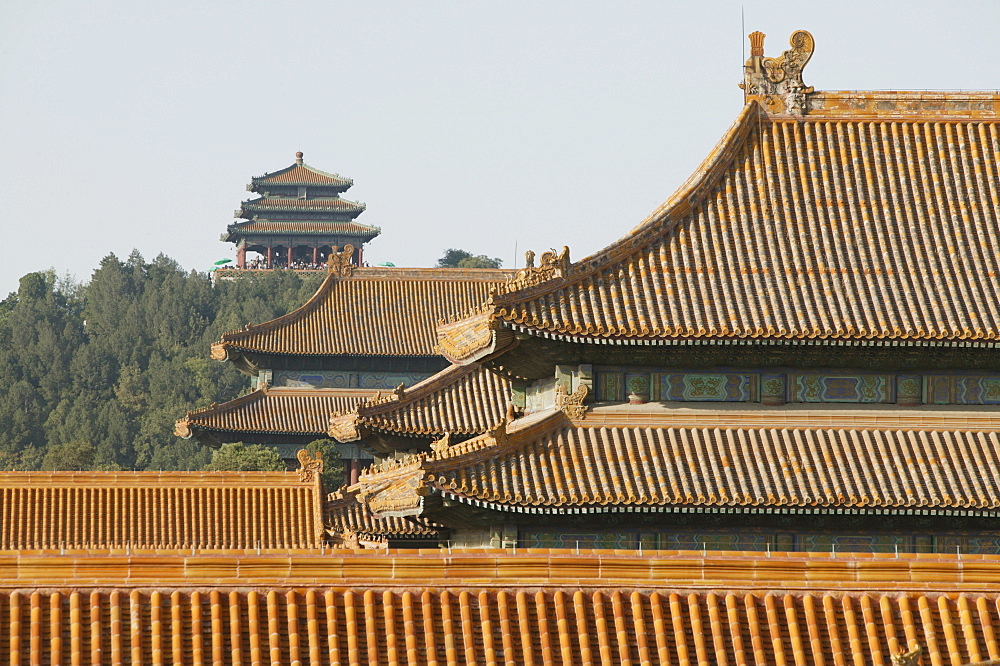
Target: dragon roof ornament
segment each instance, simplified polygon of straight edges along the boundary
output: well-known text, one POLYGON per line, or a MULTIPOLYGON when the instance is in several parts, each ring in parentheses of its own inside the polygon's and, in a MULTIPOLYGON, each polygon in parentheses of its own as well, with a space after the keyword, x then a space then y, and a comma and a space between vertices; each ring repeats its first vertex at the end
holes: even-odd
POLYGON ((539 265, 535 266, 535 252, 531 250, 525 252, 525 268, 518 270, 514 275, 509 277, 504 285, 499 289, 499 293, 508 293, 528 288, 555 278, 566 278, 570 272, 570 254, 568 246, 564 246, 561 252, 557 252, 554 248, 542 253, 539 259, 539 265))
POLYGON ((328 258, 328 272, 339 277, 351 277, 355 266, 352 262, 352 258, 356 248, 350 244, 346 244, 343 248, 333 247, 331 253, 328 258))
POLYGON ((771 114, 802 116, 808 111, 807 95, 815 90, 803 83, 802 72, 812 55, 815 44, 814 39, 810 33, 804 30, 797 30, 790 37, 790 48, 777 58, 764 57, 764 33, 756 31, 749 35, 751 46, 750 56, 745 63, 744 82, 739 86, 744 89, 745 101, 755 99, 763 103, 771 114))
POLYGON ((298 471, 300 481, 307 483, 311 483, 317 481, 322 474, 324 467, 321 451, 316 451, 314 458, 307 450, 303 448, 297 452, 297 458, 300 464, 298 471))

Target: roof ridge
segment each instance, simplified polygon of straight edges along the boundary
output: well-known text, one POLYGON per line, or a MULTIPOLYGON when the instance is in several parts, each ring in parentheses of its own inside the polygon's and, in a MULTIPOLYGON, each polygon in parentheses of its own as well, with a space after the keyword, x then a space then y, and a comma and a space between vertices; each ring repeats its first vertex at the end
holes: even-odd
POLYGON ((480 365, 471 365, 464 366, 453 364, 427 378, 418 382, 408 389, 404 388, 398 395, 398 399, 389 401, 373 403, 365 403, 358 406, 357 412, 362 418, 376 416, 408 406, 442 389, 453 386, 474 371, 481 369, 480 365))
POLYGON ((498 312, 504 312, 503 305, 528 299, 578 283, 609 266, 617 263, 654 242, 675 225, 679 217, 694 207, 720 176, 734 156, 734 151, 740 147, 740 140, 750 129, 768 116, 758 102, 750 101, 745 105, 736 119, 709 154, 681 186, 664 202, 625 235, 599 251, 571 264, 567 276, 546 281, 525 289, 496 295, 493 301, 498 312))
POLYGON ((322 301, 322 297, 341 279, 349 279, 349 276, 345 277, 329 272, 327 276, 311 297, 301 306, 281 316, 256 325, 248 322, 244 329, 237 329, 223 333, 218 342, 212 344, 212 357, 217 359, 216 347, 221 346, 228 342, 244 337, 249 337, 249 334, 272 330, 280 324, 295 321, 317 307, 322 301))
MULTIPOLYGON (((331 172, 327 172, 302 162, 297 162, 291 165, 273 172, 267 172, 260 176, 256 176, 252 177, 252 184, 272 178, 279 175, 285 174, 298 168, 302 168, 322 176, 332 179, 342 181, 349 189, 353 184, 353 179, 331 172)), ((284 184, 295 184, 295 181, 290 181, 284 184)), ((316 185, 316 183, 307 183, 309 184, 316 185)))

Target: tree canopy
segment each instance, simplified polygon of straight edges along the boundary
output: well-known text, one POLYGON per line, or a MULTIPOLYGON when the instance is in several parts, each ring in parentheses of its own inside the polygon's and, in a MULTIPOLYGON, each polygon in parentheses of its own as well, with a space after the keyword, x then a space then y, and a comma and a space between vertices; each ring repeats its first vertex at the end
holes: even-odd
POLYGON ((205 471, 286 471, 287 467, 282 459, 274 449, 255 444, 247 445, 241 442, 225 444, 213 452, 211 460, 204 468, 205 471))
POLYGON ((20 281, 18 290, 0 301, 0 469, 200 469, 211 461, 212 452, 197 442, 173 437, 173 422, 191 409, 231 399, 249 388, 249 379, 229 364, 210 360, 209 347, 224 332, 278 317, 302 305, 315 291, 323 275, 300 275, 291 271, 251 273, 213 285, 204 273, 186 272, 173 260, 161 254, 149 263, 136 251, 123 261, 112 254, 104 258, 85 285, 50 271, 27 274, 20 281))
POLYGON ((437 262, 437 267, 463 268, 500 268, 503 261, 499 258, 491 258, 485 255, 473 255, 469 252, 461 249, 449 248, 437 262))

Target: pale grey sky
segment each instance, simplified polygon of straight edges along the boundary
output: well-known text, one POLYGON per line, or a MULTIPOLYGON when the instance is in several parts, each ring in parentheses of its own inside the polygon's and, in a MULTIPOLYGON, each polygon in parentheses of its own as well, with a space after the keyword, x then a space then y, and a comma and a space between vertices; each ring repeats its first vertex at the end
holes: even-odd
POLYGON ((816 50, 803 78, 818 89, 994 89, 1000 87, 1000 1, 837 2, 721 0, 694 2, 335 2, 38 0, 0 3, 0 217, 4 251, 0 266, 0 299, 28 272, 52 268, 84 280, 109 251, 124 257, 135 247, 149 260, 162 251, 188 268, 207 269, 216 259, 234 256, 232 246, 219 241, 252 176, 288 166, 300 148, 308 164, 354 178, 349 197, 369 204, 360 220, 383 228, 365 254, 368 261, 431 266, 448 246, 501 257, 509 267, 523 251, 568 245, 577 260, 623 235, 681 185, 734 120, 742 107, 741 74, 746 32, 767 32, 766 55, 780 55, 793 29, 808 29, 816 38, 816 50))

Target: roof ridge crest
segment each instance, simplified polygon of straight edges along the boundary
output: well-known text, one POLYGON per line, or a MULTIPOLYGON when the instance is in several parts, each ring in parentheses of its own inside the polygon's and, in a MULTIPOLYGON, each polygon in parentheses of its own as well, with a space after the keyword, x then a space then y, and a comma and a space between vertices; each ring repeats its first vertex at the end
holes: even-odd
POLYGON ((599 272, 622 261, 648 245, 672 228, 680 218, 702 198, 732 159, 738 140, 748 133, 752 126, 769 118, 758 102, 750 101, 745 105, 736 119, 709 154, 689 177, 671 196, 624 236, 601 250, 571 264, 565 277, 552 279, 522 290, 496 295, 494 299, 495 311, 512 304, 579 283, 599 272))

